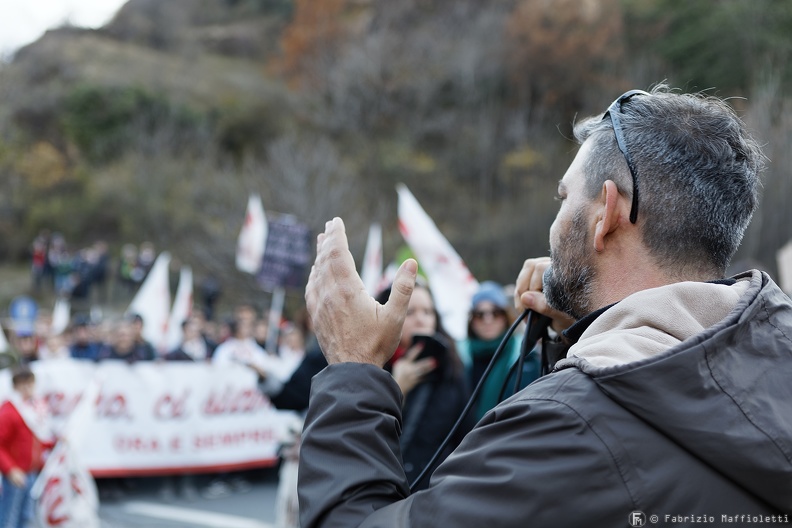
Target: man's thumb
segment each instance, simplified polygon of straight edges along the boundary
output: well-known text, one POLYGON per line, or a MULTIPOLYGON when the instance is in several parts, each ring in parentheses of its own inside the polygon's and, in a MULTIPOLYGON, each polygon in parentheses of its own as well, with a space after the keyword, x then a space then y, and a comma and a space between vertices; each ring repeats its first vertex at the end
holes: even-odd
POLYGON ((415 285, 417 272, 417 262, 413 259, 407 259, 398 269, 394 278, 390 295, 386 305, 387 310, 393 314, 397 314, 400 319, 404 317, 415 285))

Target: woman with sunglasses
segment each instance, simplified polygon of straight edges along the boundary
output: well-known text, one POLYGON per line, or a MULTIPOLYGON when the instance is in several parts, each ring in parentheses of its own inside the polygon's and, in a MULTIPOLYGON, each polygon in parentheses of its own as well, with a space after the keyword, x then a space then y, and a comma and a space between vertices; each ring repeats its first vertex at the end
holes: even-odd
MULTIPOLYGON (((493 281, 482 282, 472 299, 468 327, 468 338, 458 344, 459 355, 465 365, 468 382, 473 389, 477 386, 508 329, 514 320, 508 308, 508 300, 501 286, 493 281)), ((496 406, 503 398, 504 386, 509 378, 511 366, 517 361, 520 350, 520 341, 518 336, 512 336, 487 377, 474 409, 474 415, 477 422, 489 410, 496 406)), ((533 350, 525 361, 523 369, 522 386, 527 385, 539 376, 540 368, 540 355, 533 350)))

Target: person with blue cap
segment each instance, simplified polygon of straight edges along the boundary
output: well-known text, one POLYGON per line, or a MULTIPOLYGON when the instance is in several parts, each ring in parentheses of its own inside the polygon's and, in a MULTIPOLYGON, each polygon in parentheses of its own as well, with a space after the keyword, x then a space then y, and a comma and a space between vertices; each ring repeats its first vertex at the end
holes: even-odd
MULTIPOLYGON (((493 281, 486 281, 481 283, 477 292, 472 296, 468 325, 468 338, 458 344, 459 353, 465 366, 469 384, 472 389, 477 386, 512 322, 508 299, 501 285, 493 281)), ((511 393, 511 387, 507 387, 511 368, 517 361, 520 351, 520 339, 513 336, 506 345, 506 349, 499 356, 485 382, 475 405, 474 416, 476 421, 511 393)), ((523 368, 522 386, 526 386, 538 377, 540 372, 540 357, 538 351, 532 351, 525 361, 523 368)))

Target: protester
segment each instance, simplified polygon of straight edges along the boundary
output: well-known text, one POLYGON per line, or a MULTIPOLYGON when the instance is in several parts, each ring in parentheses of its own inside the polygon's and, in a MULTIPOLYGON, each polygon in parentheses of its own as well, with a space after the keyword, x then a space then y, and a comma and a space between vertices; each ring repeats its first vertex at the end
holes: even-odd
POLYGON ((116 324, 112 343, 104 345, 99 352, 97 359, 101 361, 108 360, 123 360, 130 364, 134 364, 138 361, 148 361, 156 359, 150 346, 141 346, 136 341, 136 332, 131 321, 126 318, 116 324))
POLYGON ((33 328, 21 328, 14 331, 11 343, 14 354, 18 361, 22 365, 27 365, 39 359, 39 348, 40 344, 38 338, 35 334, 33 328))
POLYGON ((285 322, 281 327, 278 351, 278 355, 283 365, 283 377, 288 377, 297 367, 302 361, 306 353, 305 342, 305 336, 300 328, 290 322, 285 322))
MULTIPOLYGON (((275 527, 280 528, 299 528, 299 506, 297 496, 297 474, 299 459, 300 443, 304 413, 308 407, 311 379, 328 364, 316 342, 311 340, 312 348, 307 350, 298 366, 285 382, 261 369, 258 370, 259 378, 259 390, 268 396, 272 404, 279 410, 291 410, 299 413, 280 439, 279 453, 282 462, 279 472, 279 480, 275 506, 276 514, 275 527)), ((298 331, 302 337, 302 331, 298 331)))
POLYGON ((157 353, 153 345, 143 336, 144 324, 143 317, 137 313, 128 313, 125 318, 130 325, 133 333, 135 352, 135 356, 141 359, 148 360, 152 360, 157 357, 157 353))
POLYGON ((210 361, 214 352, 216 345, 205 336, 201 332, 202 319, 192 314, 189 318, 182 323, 183 339, 179 346, 175 349, 166 354, 165 359, 169 361, 191 361, 195 362, 210 361))
POLYGON ((71 292, 71 284, 70 280, 72 271, 72 258, 67 248, 66 241, 62 234, 58 233, 54 233, 51 238, 47 256, 47 265, 48 269, 52 270, 54 285, 54 290, 57 295, 65 297, 69 296, 71 292))
MULTIPOLYGON (((468 381, 471 387, 477 386, 512 322, 509 306, 509 301, 500 285, 492 281, 487 281, 482 283, 472 298, 468 326, 468 338, 458 344, 460 357, 465 365, 468 381)), ((511 395, 512 387, 507 387, 511 366, 516 364, 520 351, 520 340, 515 336, 508 341, 486 380, 477 399, 474 417, 478 420, 503 399, 501 395, 505 392, 511 395)), ((540 376, 540 358, 538 350, 534 350, 525 361, 521 383, 523 388, 540 376)))
MULTIPOLYGON (((257 318, 255 309, 248 305, 238 305, 235 310, 235 319, 229 322, 232 337, 227 339, 216 348, 212 360, 212 365, 225 366, 235 364, 245 366, 257 371, 280 372, 280 367, 278 357, 267 354, 253 339, 253 327, 257 318)), ((223 473, 218 475, 202 492, 204 498, 211 499, 223 497, 234 491, 242 493, 250 491, 252 487, 247 478, 240 473, 234 475, 223 473)))
POLYGON ((203 310, 207 320, 214 321, 216 306, 221 296, 222 292, 221 284, 218 278, 213 275, 209 275, 200 283, 199 288, 200 297, 203 304, 203 310))
POLYGON ((49 334, 39 348, 39 359, 44 360, 70 358, 70 352, 63 335, 61 334, 49 334))
POLYGON ((605 114, 577 122, 574 135, 583 144, 558 187, 561 208, 550 230, 551 259, 527 259, 517 281, 516 295, 522 306, 546 314, 572 347, 551 372, 487 413, 452 455, 434 472, 429 489, 411 495, 399 454, 401 399, 397 383, 381 369, 396 348, 418 265, 410 259, 398 271, 389 302, 382 307, 366 294, 349 251, 343 221, 334 218, 318 238, 316 261, 306 291, 307 304, 329 366, 314 378, 300 461, 301 520, 303 528, 345 526, 641 526, 651 516, 701 515, 713 524, 729 524, 729 515, 755 516, 770 525, 792 513, 792 342, 792 303, 766 274, 755 270, 724 279, 724 272, 755 210, 762 158, 759 146, 726 103, 716 98, 670 92, 662 85, 651 92, 629 92, 616 100, 605 114))
POLYGON ((146 278, 153 267, 157 254, 153 243, 149 241, 145 241, 140 244, 135 265, 135 269, 133 273, 133 279, 139 284, 145 281, 146 278))
MULTIPOLYGON (((411 483, 431 459, 462 413, 469 396, 468 386, 465 380, 463 366, 452 339, 443 327, 429 289, 423 285, 417 285, 409 302, 398 346, 392 358, 384 367, 391 372, 403 395, 402 418, 401 450, 406 476, 411 483), (415 336, 431 336, 444 346, 441 354, 423 357, 422 353, 427 351, 428 343, 414 344, 415 336)), ((441 457, 440 462, 455 448, 473 424, 466 421, 465 426, 459 430, 441 457)), ((385 302, 391 293, 388 288, 377 296, 378 302, 385 302)), ((425 487, 426 482, 422 482, 420 487, 425 487)))
MULTIPOLYGON (((179 346, 165 355, 164 360, 171 361, 206 362, 210 361, 216 345, 205 337, 201 331, 203 319, 197 315, 192 315, 182 323, 183 338, 179 346)), ((177 492, 180 492, 183 498, 191 502, 197 499, 198 493, 196 486, 197 479, 193 474, 181 473, 162 477, 159 492, 160 498, 166 502, 171 502, 175 499, 177 492)))
POLYGON ((268 336, 269 332, 269 325, 266 317, 261 317, 257 319, 254 327, 253 336, 256 342, 262 349, 266 349, 268 336))
POLYGON ((0 470, 2 474, 2 492, 0 492, 0 528, 25 528, 33 522, 33 505, 31 490, 36 477, 43 466, 44 456, 47 450, 53 448, 55 439, 50 428, 46 404, 35 396, 35 374, 27 367, 17 367, 12 374, 12 391, 7 401, 0 406, 0 470))
POLYGON ((134 244, 128 243, 122 246, 121 253, 117 269, 117 282, 123 291, 123 296, 131 296, 135 291, 142 280, 142 271, 137 268, 138 249, 134 244))
POLYGON ((101 342, 96 340, 93 326, 88 316, 79 315, 74 318, 71 330, 71 344, 69 347, 69 353, 72 358, 95 361, 99 359, 100 352, 103 346, 101 342))
POLYGON ((94 243, 92 248, 94 257, 93 264, 91 271, 91 280, 94 287, 93 291, 95 292, 94 296, 96 301, 106 303, 109 298, 109 287, 107 280, 110 269, 110 257, 108 245, 104 240, 99 240, 94 243))
POLYGON ((44 233, 40 233, 33 241, 30 249, 31 255, 31 274, 33 290, 36 293, 40 293, 42 285, 44 280, 47 267, 48 235, 44 233))

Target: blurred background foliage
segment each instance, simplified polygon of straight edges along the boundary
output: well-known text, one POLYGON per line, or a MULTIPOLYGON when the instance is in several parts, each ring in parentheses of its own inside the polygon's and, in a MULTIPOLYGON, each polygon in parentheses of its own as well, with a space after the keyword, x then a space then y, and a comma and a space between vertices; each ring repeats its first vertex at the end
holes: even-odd
POLYGON ((737 257, 775 272, 775 252, 792 237, 789 206, 792 132, 792 2, 766 0, 431 0, 130 0, 110 23, 97 31, 66 27, 51 31, 0 68, 0 261, 21 262, 28 259, 31 241, 42 228, 63 233, 73 248, 104 238, 116 254, 123 243, 149 241, 193 266, 197 274, 221 277, 227 290, 245 296, 253 280, 233 270, 233 255, 248 193, 260 192, 267 212, 293 215, 317 231, 334 215, 345 217, 354 255, 361 259, 370 222, 383 223, 386 261, 403 245, 396 226, 396 183, 405 182, 478 278, 512 282, 525 257, 547 254, 547 231, 556 211, 555 188, 575 152, 570 125, 579 117, 600 112, 621 92, 666 80, 671 86, 726 96, 764 144, 771 162, 764 181, 763 202, 737 257))

